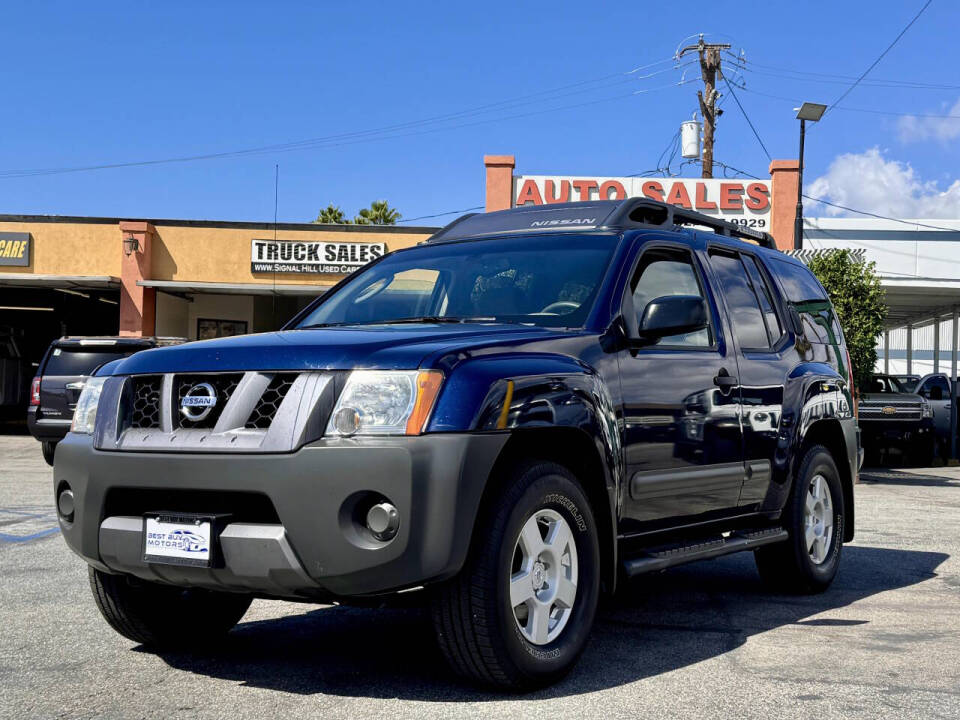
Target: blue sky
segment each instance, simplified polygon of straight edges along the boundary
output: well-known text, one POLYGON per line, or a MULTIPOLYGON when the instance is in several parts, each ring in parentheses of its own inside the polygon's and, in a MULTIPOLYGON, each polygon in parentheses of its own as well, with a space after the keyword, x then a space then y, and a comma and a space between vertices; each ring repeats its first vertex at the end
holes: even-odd
MULTIPOLYGON (((815 82, 791 77, 781 69, 847 76, 859 76, 918 10, 923 2, 768 2, 710 3, 693 0, 686 3, 346 3, 240 2, 8 3, 0 27, 0 82, 4 100, 0 117, 0 212, 272 221, 274 164, 280 163, 280 221, 309 221, 330 201, 351 214, 374 199, 386 198, 408 218, 483 204, 483 154, 516 154, 519 173, 620 175, 652 170, 677 127, 695 108, 697 83, 675 84, 698 75, 696 66, 672 70, 668 60, 685 37, 700 31, 744 51, 748 66, 738 95, 774 158, 796 157, 797 129, 791 102, 757 93, 830 103, 847 87, 843 81, 815 82), (432 125, 413 125, 378 136, 357 135, 309 148, 212 160, 26 177, 2 176, 13 171, 72 167, 217 153, 383 128, 490 106, 483 114, 465 114, 432 125)), ((959 121, 835 110, 807 138, 807 186, 855 207, 905 216, 960 217, 959 121)), ((860 86, 843 103, 850 108, 960 116, 960 75, 956 70, 955 36, 960 10, 954 0, 937 0, 867 79, 955 86, 948 89, 860 86)), ((727 97, 717 136, 716 158, 763 176, 768 161, 732 98, 727 97)))

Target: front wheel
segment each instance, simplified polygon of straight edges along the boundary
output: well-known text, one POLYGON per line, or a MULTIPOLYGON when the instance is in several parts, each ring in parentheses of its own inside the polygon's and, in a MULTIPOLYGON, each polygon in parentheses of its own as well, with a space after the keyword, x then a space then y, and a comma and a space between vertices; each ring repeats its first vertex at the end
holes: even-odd
POLYGON ((224 635, 237 624, 249 607, 252 600, 251 596, 197 589, 185 589, 137 580, 120 575, 112 575, 89 567, 90 586, 97 606, 104 618, 113 629, 129 639, 147 646, 188 649, 205 645, 224 635))
POLYGON ((804 593, 817 593, 827 589, 836 575, 842 550, 844 510, 844 498, 838 470, 831 454, 824 446, 817 445, 810 448, 802 458, 793 487, 782 516, 789 538, 783 542, 758 548, 754 554, 761 578, 769 585, 781 591, 804 593))
POLYGON ((551 462, 527 462, 514 468, 500 496, 486 507, 478 521, 471 553, 460 575, 440 587, 433 602, 433 619, 440 647, 450 665, 460 674, 476 682, 508 689, 527 689, 555 682, 574 665, 585 646, 595 617, 599 594, 599 538, 590 506, 577 480, 567 468, 551 462))

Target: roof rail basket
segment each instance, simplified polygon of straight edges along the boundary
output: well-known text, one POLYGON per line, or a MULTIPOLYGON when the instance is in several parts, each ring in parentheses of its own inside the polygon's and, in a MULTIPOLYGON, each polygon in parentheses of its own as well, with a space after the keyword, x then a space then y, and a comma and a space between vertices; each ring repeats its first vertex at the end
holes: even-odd
POLYGON ((706 227, 723 236, 744 239, 766 248, 776 249, 773 239, 768 233, 745 227, 736 223, 710 216, 690 210, 647 198, 635 198, 619 203, 617 209, 606 218, 603 224, 613 227, 624 227, 658 225, 686 226, 691 225, 706 227))

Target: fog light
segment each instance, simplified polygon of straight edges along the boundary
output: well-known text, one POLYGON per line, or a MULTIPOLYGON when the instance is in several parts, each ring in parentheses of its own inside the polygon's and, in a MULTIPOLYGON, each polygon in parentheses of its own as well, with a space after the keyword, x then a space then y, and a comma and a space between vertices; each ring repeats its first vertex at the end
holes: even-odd
POLYGON ((75 505, 74 496, 70 487, 65 487, 59 494, 57 500, 57 505, 60 515, 68 522, 72 522, 74 515, 75 505))
POLYGON ((340 435, 346 436, 350 436, 356 433, 360 426, 361 418, 359 410, 351 407, 343 407, 334 415, 333 422, 333 426, 340 435))
POLYGON ((366 517, 366 526, 377 539, 383 541, 387 541, 393 539, 397 534, 399 527, 399 514, 395 506, 388 502, 384 502, 372 506, 368 511, 366 517))

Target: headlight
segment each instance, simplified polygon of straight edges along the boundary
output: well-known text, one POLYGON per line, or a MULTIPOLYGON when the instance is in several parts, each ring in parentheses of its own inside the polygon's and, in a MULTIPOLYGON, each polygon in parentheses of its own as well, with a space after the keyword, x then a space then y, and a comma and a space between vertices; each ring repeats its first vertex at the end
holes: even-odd
POLYGON ((397 434, 418 435, 423 431, 440 388, 443 378, 439 371, 380 371, 358 370, 351 373, 332 413, 327 428, 327 434, 346 436, 357 434, 397 434))
POLYGON ((105 377, 91 377, 86 380, 77 403, 70 431, 86 434, 93 434, 94 426, 97 409, 103 385, 106 379, 105 377))
POLYGON ((922 417, 927 418, 933 417, 933 407, 927 402, 922 403, 922 417))

